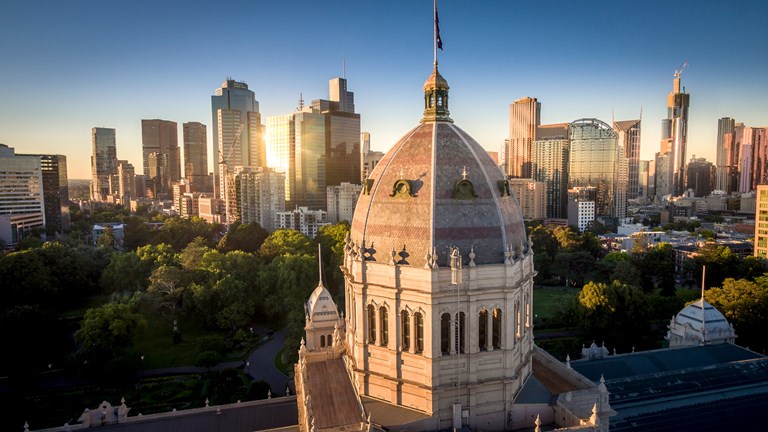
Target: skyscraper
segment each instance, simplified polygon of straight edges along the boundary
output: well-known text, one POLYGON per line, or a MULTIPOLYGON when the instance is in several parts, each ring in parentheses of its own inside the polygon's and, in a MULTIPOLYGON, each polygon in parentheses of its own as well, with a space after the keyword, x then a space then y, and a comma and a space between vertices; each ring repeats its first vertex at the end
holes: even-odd
POLYGON ((147 188, 152 198, 166 198, 170 197, 171 191, 171 183, 168 179, 170 170, 168 164, 168 154, 153 152, 148 155, 148 161, 147 188))
POLYGON ((92 201, 105 201, 110 194, 113 188, 111 187, 112 177, 117 174, 116 135, 115 129, 94 127, 92 130, 92 156, 91 160, 92 170, 91 197, 92 201))
POLYGON ((536 98, 525 97, 515 101, 510 106, 510 116, 508 148, 504 155, 506 160, 499 163, 507 166, 507 175, 516 178, 531 178, 532 173, 531 164, 531 152, 532 144, 537 138, 537 127, 540 123, 540 115, 541 105, 536 98))
POLYGON ((540 220, 546 218, 546 184, 530 179, 509 179, 508 182, 510 190, 515 196, 520 207, 525 220, 540 220))
POLYGON ((278 212, 285 212, 285 177, 283 173, 278 173, 274 169, 268 168, 236 167, 234 175, 235 180, 234 184, 236 197, 236 208, 238 219, 241 223, 257 223, 268 231, 276 230, 276 220, 278 212))
POLYGON ((750 190, 756 190, 758 184, 768 184, 768 128, 762 127, 760 128, 750 128, 753 151, 752 162, 752 180, 750 190))
POLYGON ((681 86, 681 71, 675 71, 673 83, 673 90, 669 93, 667 102, 668 114, 667 118, 662 121, 662 129, 661 154, 669 153, 669 193, 676 196, 682 195, 685 185, 684 181, 688 122, 688 112, 690 101, 690 97, 681 86))
POLYGON ((538 126, 536 134, 537 138, 532 147, 532 172, 534 181, 546 183, 546 217, 550 218, 563 219, 567 218, 567 191, 569 179, 569 156, 570 152, 569 127, 567 123, 538 126))
POLYGON ((163 187, 163 191, 170 191, 172 181, 178 181, 181 177, 181 167, 178 139, 177 123, 172 121, 156 119, 148 120, 142 119, 142 150, 145 176, 149 174, 148 163, 148 158, 151 153, 166 154, 168 170, 167 177, 163 180, 167 183, 163 187))
POLYGON ((69 229, 70 225, 68 189, 67 162, 65 155, 27 154, 21 154, 18 156, 40 157, 43 186, 43 193, 46 227, 57 232, 62 232, 69 229))
POLYGON ((354 93, 347 90, 347 81, 343 78, 335 78, 330 80, 329 85, 330 100, 312 100, 312 107, 323 115, 325 122, 325 146, 326 186, 337 186, 344 182, 355 184, 360 184, 361 147, 360 142, 361 135, 360 128, 360 115, 354 112, 354 93))
POLYGON ((717 172, 716 189, 729 193, 731 190, 734 178, 734 173, 737 169, 736 165, 737 155, 738 151, 734 147, 734 140, 735 120, 729 117, 725 117, 718 120, 718 125, 716 155, 716 168, 717 172))
POLYGON ((184 176, 190 183, 193 191, 209 192, 213 190, 209 180, 208 171, 207 144, 207 126, 198 122, 189 122, 183 124, 184 158, 184 176))
POLYGON ((619 144, 624 150, 624 156, 627 161, 627 168, 628 172, 627 179, 627 189, 626 193, 627 199, 636 199, 639 194, 639 163, 640 149, 641 127, 641 120, 630 120, 614 122, 614 128, 618 135, 619 144))
POLYGON ((43 181, 40 157, 16 155, 13 148, 0 143, 0 239, 7 245, 12 245, 18 242, 26 232, 33 228, 43 227, 46 223, 43 192, 43 181))
POLYGON ((136 198, 140 195, 137 193, 135 167, 126 160, 118 160, 118 191, 121 201, 124 206, 130 203, 130 200, 136 198))
POLYGON ((626 206, 625 190, 626 186, 626 161, 623 148, 619 146, 617 133, 607 124, 597 119, 581 119, 570 123, 569 131, 570 149, 570 156, 568 188, 593 186, 597 189, 595 208, 595 217, 624 217, 626 206))
POLYGON ((326 209, 326 119, 317 109, 306 107, 299 111, 291 114, 267 118, 270 164, 276 171, 285 173, 285 190, 286 208, 291 209, 297 206, 303 206, 313 209, 326 209))
POLYGON ((768 258, 768 185, 758 185, 756 191, 756 205, 755 224, 754 247, 754 256, 762 258, 768 258))
MULTIPOLYGON (((253 91, 249 90, 246 83, 228 79, 215 92, 211 97, 212 111, 214 160, 218 166, 219 178, 223 178, 224 170, 230 170, 237 166, 266 167, 266 151, 263 136, 263 127, 259 110, 259 104, 253 91)), ((219 189, 216 193, 218 197, 223 197, 227 182, 219 181, 219 189)))
POLYGON ((694 197, 704 197, 710 194, 714 188, 715 178, 715 166, 704 158, 696 158, 693 155, 687 166, 686 185, 686 189, 690 189, 694 191, 694 197))

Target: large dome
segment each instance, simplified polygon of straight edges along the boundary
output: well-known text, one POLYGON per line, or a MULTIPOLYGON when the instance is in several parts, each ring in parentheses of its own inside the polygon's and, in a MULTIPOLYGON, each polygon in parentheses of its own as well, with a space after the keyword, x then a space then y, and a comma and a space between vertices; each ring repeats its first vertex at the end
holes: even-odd
POLYGON ((505 262, 505 251, 514 257, 529 248, 519 204, 510 192, 503 174, 483 148, 463 130, 453 124, 447 109, 447 83, 435 69, 425 85, 425 116, 421 123, 409 132, 391 148, 364 182, 352 222, 351 239, 366 248, 365 259, 414 266, 427 266, 428 255, 436 253, 438 265, 444 266, 449 249, 454 246, 459 248, 466 264, 468 253, 474 252, 474 264, 492 264, 505 262))
POLYGON ((702 299, 690 304, 683 308, 674 318, 674 322, 681 325, 687 325, 691 328, 697 331, 701 331, 705 329, 707 333, 724 332, 730 331, 732 328, 722 313, 709 303, 702 299))

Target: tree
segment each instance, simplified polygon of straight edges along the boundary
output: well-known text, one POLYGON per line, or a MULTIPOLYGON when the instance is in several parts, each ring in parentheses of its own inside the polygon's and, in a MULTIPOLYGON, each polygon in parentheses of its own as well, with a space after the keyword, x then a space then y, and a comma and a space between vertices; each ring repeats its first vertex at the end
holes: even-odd
POLYGON ((316 240, 322 247, 325 282, 329 288, 333 293, 338 294, 343 286, 343 276, 340 267, 343 263, 344 255, 344 248, 346 244, 346 238, 350 229, 349 222, 343 221, 333 225, 327 225, 320 228, 316 237, 316 240))
POLYGON ((146 327, 146 322, 142 316, 132 310, 130 305, 123 303, 109 303, 99 307, 86 310, 80 329, 75 333, 75 339, 81 347, 81 352, 87 357, 99 362, 103 362, 114 357, 118 357, 132 347, 135 335, 146 327))
POLYGON ((183 292, 186 287, 186 278, 183 270, 174 266, 163 265, 154 270, 149 279, 149 284, 147 292, 150 296, 160 308, 168 310, 173 318, 176 318, 177 311, 181 306, 183 292))
POLYGON ((603 340, 623 350, 628 350, 632 346, 643 346, 651 341, 650 325, 648 320, 650 311, 648 298, 640 289, 615 281, 610 284, 590 282, 584 286, 578 298, 579 304, 579 327, 587 338, 591 337, 596 340, 603 340))
POLYGON ((269 233, 257 223, 242 224, 236 223, 230 227, 230 231, 218 242, 217 249, 222 252, 228 252, 237 250, 245 252, 257 252, 269 235, 269 233))
POLYGON ((566 285, 575 286, 583 285, 585 279, 595 270, 595 259, 589 252, 583 251, 570 252, 562 251, 555 256, 554 265, 554 273, 564 279, 566 285))
POLYGON ((632 257, 633 262, 640 275, 640 286, 644 292, 648 293, 655 289, 660 289, 662 295, 669 296, 675 296, 674 263, 674 259, 672 247, 667 243, 662 243, 641 254, 633 254, 632 257))
POLYGON ((150 229, 143 218, 132 216, 125 219, 123 233, 123 246, 125 250, 134 250, 139 247, 150 243, 151 237, 150 229))
POLYGON ((148 263, 151 267, 153 269, 163 265, 177 265, 178 263, 176 254, 172 246, 168 244, 163 243, 156 245, 147 245, 137 248, 136 253, 143 263, 148 263))
POLYGON ((768 346, 765 336, 765 330, 768 326, 768 273, 763 276, 757 277, 754 282, 744 279, 727 278, 720 287, 711 288, 705 292, 705 299, 722 312, 729 321, 735 327, 740 345, 751 347, 754 351, 764 351, 768 346))
POLYGON ((270 261, 278 256, 285 255, 314 255, 314 248, 310 239, 306 236, 298 231, 289 229, 280 229, 273 232, 264 242, 258 252, 265 260, 270 261))
POLYGON ((218 365, 222 360, 222 356, 218 352, 212 351, 205 351, 198 354, 195 365, 198 367, 204 367, 208 369, 209 374, 214 366, 218 365))
POLYGON ((610 277, 611 282, 617 281, 623 284, 639 287, 640 285, 640 274, 632 262, 628 260, 624 260, 616 263, 616 265, 610 277))
POLYGON ((206 240, 201 237, 197 237, 184 248, 179 255, 178 260, 184 270, 194 270, 199 268, 206 253, 212 250, 207 245, 206 240))
POLYGON ((114 253, 109 265, 104 270, 101 275, 100 282, 102 289, 105 293, 110 293, 126 291, 137 291, 146 289, 148 285, 148 279, 151 273, 151 263, 147 261, 142 261, 135 252, 114 253))
POLYGON ((102 234, 97 240, 97 245, 102 247, 106 247, 117 248, 117 240, 112 226, 105 226, 102 234))
POLYGON ((165 220, 163 225, 158 231, 153 241, 156 244, 164 243, 170 245, 174 251, 180 251, 196 238, 201 237, 207 241, 209 246, 213 246, 216 238, 221 228, 220 225, 210 224, 200 217, 184 218, 173 217, 165 220))

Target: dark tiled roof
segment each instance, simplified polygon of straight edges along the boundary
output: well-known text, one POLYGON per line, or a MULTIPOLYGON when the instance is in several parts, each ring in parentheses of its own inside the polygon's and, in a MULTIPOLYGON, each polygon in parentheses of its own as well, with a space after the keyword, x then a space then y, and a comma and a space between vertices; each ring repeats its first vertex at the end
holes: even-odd
POLYGON ((367 413, 371 414, 371 421, 375 424, 388 428, 404 425, 429 418, 426 414, 401 406, 399 406, 366 396, 361 396, 362 403, 367 413))

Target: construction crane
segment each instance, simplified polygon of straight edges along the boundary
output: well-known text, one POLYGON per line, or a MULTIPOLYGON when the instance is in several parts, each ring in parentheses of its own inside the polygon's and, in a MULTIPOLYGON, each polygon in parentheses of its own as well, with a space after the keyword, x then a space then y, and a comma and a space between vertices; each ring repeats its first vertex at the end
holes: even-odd
POLYGON ((228 193, 228 166, 227 159, 230 159, 234 150, 236 144, 240 138, 244 127, 245 126, 241 123, 238 130, 235 135, 229 148, 227 154, 226 160, 220 149, 219 150, 219 165, 222 165, 222 173, 220 181, 223 182, 224 201, 225 201, 226 232, 228 233, 230 228, 231 214, 229 205, 230 201, 228 193))
POLYGON ((679 70, 675 70, 674 76, 676 77, 674 78, 679 78, 685 69, 688 65, 688 61, 686 60, 679 70))

